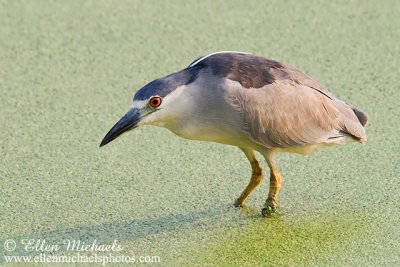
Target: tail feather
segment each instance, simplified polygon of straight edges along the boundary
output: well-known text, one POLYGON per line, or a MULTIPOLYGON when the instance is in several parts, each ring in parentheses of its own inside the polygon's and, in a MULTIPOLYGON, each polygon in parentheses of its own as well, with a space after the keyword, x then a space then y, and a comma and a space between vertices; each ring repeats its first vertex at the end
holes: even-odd
POLYGON ((368 121, 368 116, 366 114, 354 107, 352 107, 352 109, 354 113, 363 127, 365 127, 368 121))
POLYGON ((349 135, 362 144, 367 138, 364 127, 368 120, 367 115, 354 107, 340 100, 335 102, 335 105, 341 114, 341 121, 342 123, 340 131, 349 135))

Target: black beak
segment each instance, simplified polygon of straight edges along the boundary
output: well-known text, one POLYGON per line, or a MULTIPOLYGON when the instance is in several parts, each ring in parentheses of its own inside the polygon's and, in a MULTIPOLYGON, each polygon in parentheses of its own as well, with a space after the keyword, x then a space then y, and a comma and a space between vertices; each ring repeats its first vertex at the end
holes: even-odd
POLYGON ((112 141, 122 134, 123 133, 132 129, 136 128, 137 125, 141 118, 139 109, 133 108, 123 116, 109 131, 105 136, 102 141, 100 145, 100 147, 101 147, 112 141))

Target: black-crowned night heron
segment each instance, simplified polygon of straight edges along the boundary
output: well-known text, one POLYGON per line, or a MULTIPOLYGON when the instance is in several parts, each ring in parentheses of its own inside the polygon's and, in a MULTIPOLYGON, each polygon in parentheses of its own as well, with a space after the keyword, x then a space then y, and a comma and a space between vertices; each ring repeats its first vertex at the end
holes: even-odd
POLYGON ((235 206, 241 206, 248 196, 263 179, 263 174, 255 155, 255 150, 263 155, 270 169, 270 180, 268 197, 262 211, 263 216, 274 212, 278 205, 277 198, 281 185, 281 178, 273 158, 275 152, 292 152, 306 154, 322 147, 354 141, 362 142, 366 140, 365 126, 368 118, 362 111, 336 98, 320 84, 298 70, 292 67, 273 60, 240 52, 217 52, 197 59, 185 69, 153 81, 149 83, 135 93, 131 109, 110 129, 99 146, 103 146, 127 131, 142 125, 154 125, 164 127, 181 137, 194 140, 211 141, 239 147, 250 162, 252 169, 252 174, 250 182, 236 201, 235 206))

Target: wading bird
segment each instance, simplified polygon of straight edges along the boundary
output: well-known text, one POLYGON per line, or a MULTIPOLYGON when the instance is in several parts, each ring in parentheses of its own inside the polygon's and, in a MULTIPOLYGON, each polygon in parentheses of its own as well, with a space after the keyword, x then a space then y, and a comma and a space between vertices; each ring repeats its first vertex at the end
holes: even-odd
POLYGON ((278 205, 277 198, 281 185, 281 177, 273 158, 275 152, 291 152, 307 154, 322 147, 354 141, 362 142, 366 140, 365 126, 368 119, 365 113, 337 98, 320 84, 295 68, 277 61, 241 52, 217 52, 197 59, 185 69, 150 82, 135 93, 131 109, 114 125, 101 142, 100 146, 107 144, 123 133, 142 125, 154 125, 164 127, 181 137, 194 140, 210 141, 235 146, 241 149, 251 164, 252 172, 250 182, 234 204, 240 207, 263 178, 263 174, 254 152, 259 152, 265 159, 270 169, 269 193, 262 210, 264 216, 274 213, 278 205))

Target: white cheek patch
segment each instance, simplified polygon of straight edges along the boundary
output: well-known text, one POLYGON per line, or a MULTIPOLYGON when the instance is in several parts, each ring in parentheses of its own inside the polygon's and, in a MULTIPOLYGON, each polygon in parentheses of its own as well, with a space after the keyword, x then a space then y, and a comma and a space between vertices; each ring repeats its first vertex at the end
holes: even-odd
POLYGON ((187 87, 188 86, 183 85, 177 88, 169 94, 163 98, 162 102, 160 106, 160 110, 161 109, 166 106, 170 104, 170 103, 174 103, 184 91, 187 87))
POLYGON ((135 100, 132 105, 132 108, 142 109, 143 108, 146 106, 148 101, 146 100, 135 100))
POLYGON ((168 95, 164 97, 161 104, 157 109, 157 110, 148 115, 144 116, 139 124, 144 125, 148 124, 150 125, 163 126, 167 125, 178 116, 184 112, 192 102, 191 96, 186 94, 188 87, 183 85, 176 89, 168 95))

